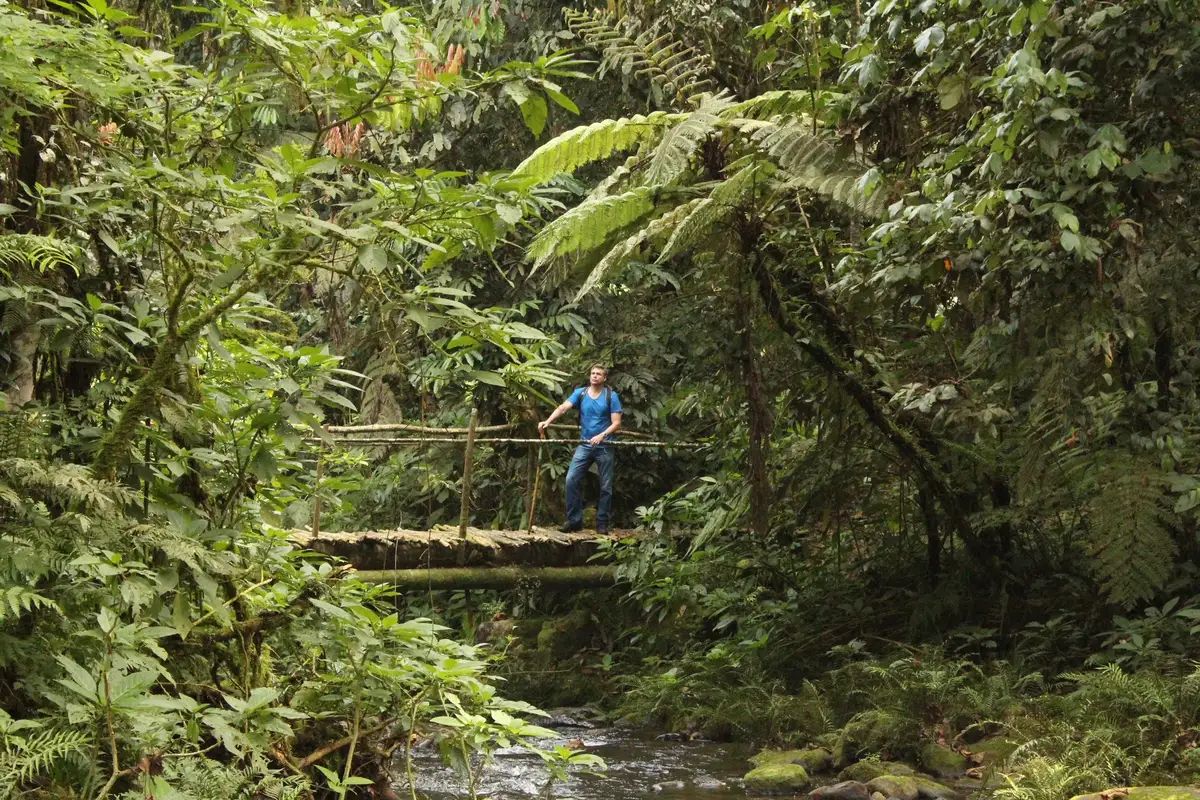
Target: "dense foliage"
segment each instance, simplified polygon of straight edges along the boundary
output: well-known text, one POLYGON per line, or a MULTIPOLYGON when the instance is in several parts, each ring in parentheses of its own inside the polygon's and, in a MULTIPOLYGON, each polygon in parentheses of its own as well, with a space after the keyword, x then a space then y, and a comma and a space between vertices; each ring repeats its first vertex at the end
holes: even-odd
MULTIPOLYGON (((1195 769, 1197 566, 1197 254, 1200 21, 1187 0, 780 3, 626 1, 598 11, 533 0, 441 0, 416 8, 221 0, 184 8, 148 3, 0 4, 0 350, 5 405, 0 436, 0 788, 82 796, 311 797, 382 792, 414 740, 436 739, 445 757, 475 775, 496 746, 542 734, 492 687, 483 653, 407 609, 438 604, 361 582, 351 571, 294 549, 286 531, 309 525, 319 499, 327 529, 425 528, 457 515, 462 454, 449 448, 345 449, 324 439, 327 422, 465 424, 474 407, 485 424, 542 419, 593 361, 612 363, 628 426, 708 443, 702 452, 622 451, 617 514, 648 535, 611 545, 636 620, 607 655, 628 682, 627 709, 730 734, 814 740, 904 756, 923 738, 952 739, 989 720, 1039 744, 1018 751, 1010 800, 1037 800, 1118 781, 1160 780, 1195 769)), ((560 515, 564 464, 500 443, 479 449, 472 521, 502 528, 527 524, 526 491, 541 469, 540 522, 560 515)), ((543 751, 555 770, 585 755, 543 751)))

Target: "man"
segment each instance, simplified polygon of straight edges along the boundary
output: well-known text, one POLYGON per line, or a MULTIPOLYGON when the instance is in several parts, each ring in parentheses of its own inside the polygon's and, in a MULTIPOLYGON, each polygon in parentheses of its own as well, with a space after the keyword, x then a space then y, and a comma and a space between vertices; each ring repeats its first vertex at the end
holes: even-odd
POLYGON ((607 533, 609 529, 614 469, 614 448, 608 441, 621 428, 622 410, 619 396, 606 385, 608 373, 607 368, 597 364, 590 368, 589 385, 575 390, 567 400, 553 411, 547 419, 539 424, 539 431, 543 431, 558 418, 573 408, 579 409, 581 425, 581 441, 576 450, 568 473, 566 485, 567 523, 559 529, 562 533, 580 531, 583 526, 583 503, 581 484, 584 476, 593 461, 597 464, 600 480, 600 490, 596 521, 597 533, 607 533))

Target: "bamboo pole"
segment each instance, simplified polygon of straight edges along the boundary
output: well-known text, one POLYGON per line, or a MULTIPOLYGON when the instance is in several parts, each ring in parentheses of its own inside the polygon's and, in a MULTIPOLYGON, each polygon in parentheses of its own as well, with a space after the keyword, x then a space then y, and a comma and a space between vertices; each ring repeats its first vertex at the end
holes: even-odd
MULTIPOLYGON (((436 435, 460 435, 468 433, 468 428, 458 427, 443 428, 395 423, 382 423, 380 424, 353 426, 327 426, 324 430, 331 434, 348 435, 393 432, 426 433, 436 435)), ((476 433, 496 433, 514 430, 520 427, 518 422, 500 425, 480 426, 476 428, 476 433)), ((620 435, 625 437, 646 439, 651 438, 653 434, 622 428, 620 435)), ((550 428, 565 430, 576 430, 579 426, 566 423, 553 423, 550 428)))
POLYGON ((318 539, 320 535, 321 504, 320 485, 323 473, 323 449, 318 452, 316 467, 316 471, 312 525, 312 536, 314 540, 318 539))
MULTIPOLYGON (((469 440, 465 438, 419 437, 399 437, 389 438, 340 439, 336 443, 341 446, 368 445, 390 445, 403 446, 436 443, 461 443, 469 440)), ((576 446, 580 443, 578 439, 558 438, 546 439, 494 437, 475 437, 473 443, 498 443, 539 445, 546 444, 559 444, 576 446)), ((696 449, 706 447, 706 443, 688 442, 670 442, 658 440, 644 441, 617 441, 605 441, 605 446, 634 447, 659 447, 675 449, 696 449)))
POLYGON ((399 589, 417 590, 434 589, 501 589, 512 588, 521 583, 538 582, 544 588, 565 587, 576 588, 612 586, 616 581, 616 569, 610 566, 542 567, 507 567, 473 567, 356 571, 353 575, 363 581, 375 583, 388 583, 399 589))
POLYGON ((467 433, 464 461, 460 510, 459 535, 461 539, 466 539, 469 516, 471 491, 473 471, 473 454, 476 438, 476 429, 478 413, 476 408, 472 408, 467 433))
MULTIPOLYGON (((534 479, 529 507, 529 511, 527 532, 532 533, 534 524, 540 478, 540 466, 542 449, 537 449, 537 462, 535 468, 534 479)), ((539 438, 544 441, 545 437, 544 430, 539 427, 539 438)))

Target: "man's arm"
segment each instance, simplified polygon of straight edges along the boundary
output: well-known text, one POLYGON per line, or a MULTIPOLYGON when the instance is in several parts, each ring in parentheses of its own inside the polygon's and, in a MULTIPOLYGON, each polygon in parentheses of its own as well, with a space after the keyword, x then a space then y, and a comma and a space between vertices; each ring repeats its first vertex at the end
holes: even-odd
POLYGON ((539 431, 543 431, 558 418, 569 411, 574 407, 570 400, 566 400, 558 407, 543 421, 538 424, 539 431))
POLYGON ((592 445, 598 445, 603 442, 605 438, 617 432, 621 428, 622 412, 613 412, 610 416, 610 420, 611 424, 603 431, 590 439, 589 442, 592 445))

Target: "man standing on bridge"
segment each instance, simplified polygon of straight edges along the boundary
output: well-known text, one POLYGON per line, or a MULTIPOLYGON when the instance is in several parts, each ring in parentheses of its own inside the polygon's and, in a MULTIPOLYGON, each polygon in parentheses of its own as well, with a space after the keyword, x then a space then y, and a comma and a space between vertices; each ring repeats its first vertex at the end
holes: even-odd
POLYGON ((581 441, 576 450, 566 479, 567 523, 558 530, 562 532, 574 532, 583 529, 583 503, 581 482, 593 460, 597 465, 600 479, 600 489, 596 520, 597 533, 607 533, 609 529, 614 471, 614 449, 609 440, 621 428, 622 408, 618 394, 606 385, 608 372, 607 367, 597 364, 590 368, 589 386, 577 389, 538 426, 542 432, 556 419, 574 408, 579 409, 581 425, 581 441))

